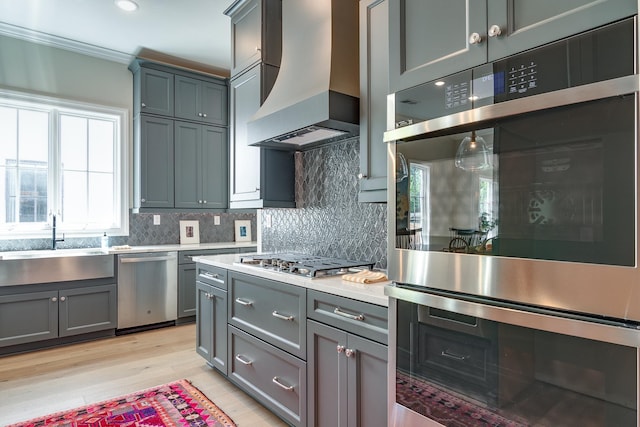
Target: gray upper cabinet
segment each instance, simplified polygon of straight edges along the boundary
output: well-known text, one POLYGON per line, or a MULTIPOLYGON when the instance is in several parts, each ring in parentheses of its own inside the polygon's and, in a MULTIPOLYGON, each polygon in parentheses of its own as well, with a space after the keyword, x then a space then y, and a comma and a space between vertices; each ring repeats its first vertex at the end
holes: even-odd
POLYGON ((246 124, 257 110, 267 95, 277 75, 277 68, 264 64, 258 64, 243 74, 233 79, 230 85, 230 208, 295 207, 295 173, 293 152, 251 146, 247 144, 247 129, 246 124))
POLYGON ((386 97, 389 92, 388 7, 388 0, 361 0, 359 14, 360 30, 360 145, 359 202, 387 202, 387 151, 383 139, 383 134, 386 130, 386 97))
POLYGON ((260 62, 278 67, 280 63, 282 46, 281 39, 281 0, 237 0, 225 12, 231 19, 232 46, 231 69, 231 76, 236 76, 248 68, 260 62))
POLYGON ((228 122, 227 111, 227 86, 222 84, 200 80, 188 77, 175 75, 175 117, 207 123, 222 126, 227 126, 228 122))
POLYGON ((637 2, 633 0, 569 0, 565 1, 489 0, 471 2, 463 0, 389 0, 390 56, 390 90, 394 92, 404 89, 550 42, 632 15, 637 12, 637 2))
POLYGON ((152 116, 140 115, 134 119, 135 136, 134 151, 134 208, 174 208, 174 124, 173 120, 152 116))
POLYGON ((140 68, 136 63, 132 70, 134 70, 134 114, 142 113, 163 115, 168 116, 173 116, 174 112, 174 75, 168 72, 154 69, 144 68, 140 68))
POLYGON ((207 126, 194 123, 175 121, 175 208, 208 209, 226 209, 228 202, 227 192, 228 187, 227 152, 227 129, 213 126, 207 126))

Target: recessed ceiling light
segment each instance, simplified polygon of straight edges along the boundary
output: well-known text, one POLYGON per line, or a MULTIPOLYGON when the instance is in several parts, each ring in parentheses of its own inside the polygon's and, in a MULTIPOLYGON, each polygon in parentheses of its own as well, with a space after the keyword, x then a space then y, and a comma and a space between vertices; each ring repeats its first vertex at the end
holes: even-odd
POLYGON ((115 3, 120 9, 130 12, 138 9, 138 4, 131 0, 116 0, 115 3))

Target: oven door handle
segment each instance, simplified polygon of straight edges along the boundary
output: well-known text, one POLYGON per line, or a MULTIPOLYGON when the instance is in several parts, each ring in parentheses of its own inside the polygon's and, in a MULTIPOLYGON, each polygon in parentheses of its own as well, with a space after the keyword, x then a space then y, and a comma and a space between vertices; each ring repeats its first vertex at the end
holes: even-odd
MULTIPOLYGON (((454 133, 459 129, 473 125, 478 125, 530 112, 558 107, 637 92, 640 86, 638 75, 632 75, 545 93, 480 107, 450 115, 420 122, 384 132, 384 143, 402 140, 413 140, 450 133, 454 133)), ((396 103, 395 100, 389 102, 396 103)), ((395 111, 395 106, 391 109, 395 111)))

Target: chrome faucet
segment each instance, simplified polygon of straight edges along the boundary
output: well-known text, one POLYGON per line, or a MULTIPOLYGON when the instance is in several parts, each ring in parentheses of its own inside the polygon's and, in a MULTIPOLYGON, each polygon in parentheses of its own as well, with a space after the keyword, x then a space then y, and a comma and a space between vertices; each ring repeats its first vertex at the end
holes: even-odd
POLYGON ((51 245, 52 250, 56 250, 57 241, 58 242, 64 242, 64 232, 61 239, 57 239, 56 236, 56 216, 54 213, 52 216, 52 247, 51 245))

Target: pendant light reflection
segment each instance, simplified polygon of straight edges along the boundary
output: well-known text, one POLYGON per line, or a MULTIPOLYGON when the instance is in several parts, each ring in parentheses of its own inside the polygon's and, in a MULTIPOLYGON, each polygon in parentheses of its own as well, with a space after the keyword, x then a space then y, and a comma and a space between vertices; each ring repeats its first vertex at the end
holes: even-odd
POLYGON ((490 164, 489 160, 490 154, 485 141, 481 136, 476 136, 475 131, 472 131, 470 136, 464 138, 458 147, 455 158, 455 165, 456 167, 466 171, 474 171, 483 170, 489 168, 490 164))

